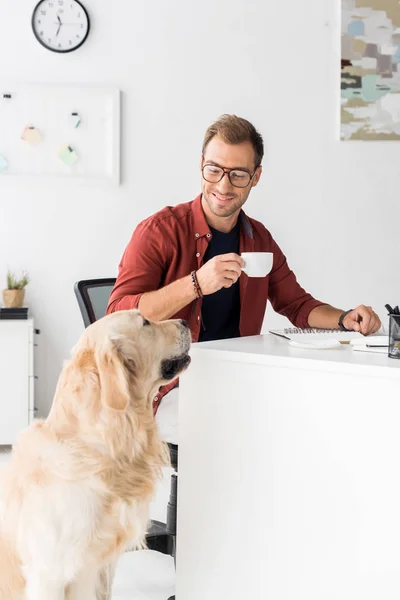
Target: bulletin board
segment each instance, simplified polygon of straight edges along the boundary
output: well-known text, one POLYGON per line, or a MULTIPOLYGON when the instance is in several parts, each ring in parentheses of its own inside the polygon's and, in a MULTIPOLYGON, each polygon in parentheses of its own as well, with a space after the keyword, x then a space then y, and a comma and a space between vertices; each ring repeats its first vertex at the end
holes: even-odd
POLYGON ((120 91, 113 88, 87 86, 21 85, 22 86, 0 84, 0 178, 12 176, 28 176, 40 178, 54 178, 91 183, 108 183, 119 186, 120 178, 120 91))

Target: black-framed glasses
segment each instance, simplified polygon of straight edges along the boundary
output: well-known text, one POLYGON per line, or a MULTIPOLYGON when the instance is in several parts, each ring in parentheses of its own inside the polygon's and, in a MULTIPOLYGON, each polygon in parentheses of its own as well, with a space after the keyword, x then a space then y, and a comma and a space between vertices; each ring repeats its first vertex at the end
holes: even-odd
POLYGON ((207 164, 202 167, 202 177, 208 182, 213 183, 217 183, 222 180, 226 174, 232 186, 240 188, 244 188, 248 186, 256 173, 257 167, 252 174, 247 171, 240 169, 228 169, 211 164, 207 164))

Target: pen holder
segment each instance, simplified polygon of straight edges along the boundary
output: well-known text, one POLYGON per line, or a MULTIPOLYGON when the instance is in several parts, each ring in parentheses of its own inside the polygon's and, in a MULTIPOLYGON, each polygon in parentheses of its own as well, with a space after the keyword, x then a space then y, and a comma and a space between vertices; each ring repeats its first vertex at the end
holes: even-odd
POLYGON ((400 315, 391 314, 389 317, 389 336, 388 357, 393 358, 400 359, 400 315))

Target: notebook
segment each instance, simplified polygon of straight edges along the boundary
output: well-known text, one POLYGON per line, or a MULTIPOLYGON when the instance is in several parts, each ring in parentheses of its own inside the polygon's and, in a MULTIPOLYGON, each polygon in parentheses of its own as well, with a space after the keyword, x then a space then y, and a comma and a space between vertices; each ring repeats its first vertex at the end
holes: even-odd
POLYGON ((301 344, 309 344, 327 342, 350 343, 350 341, 358 339, 366 340, 366 338, 361 334, 357 332, 347 332, 337 329, 322 329, 310 328, 306 329, 292 328, 287 328, 279 330, 269 330, 269 333, 279 336, 291 341, 297 342, 301 344))

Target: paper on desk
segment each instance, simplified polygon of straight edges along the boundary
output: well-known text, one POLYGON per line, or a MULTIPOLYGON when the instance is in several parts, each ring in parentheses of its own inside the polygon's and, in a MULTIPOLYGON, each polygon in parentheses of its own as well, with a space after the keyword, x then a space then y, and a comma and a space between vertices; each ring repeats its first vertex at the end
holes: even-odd
POLYGON ((388 353, 388 349, 389 339, 387 335, 375 335, 373 336, 368 336, 362 339, 355 339, 350 342, 353 350, 358 351, 379 353, 386 354, 388 353))
POLYGON ((343 345, 337 340, 314 340, 307 342, 308 341, 301 342, 290 340, 288 344, 297 348, 310 349, 330 349, 339 348, 343 345))
POLYGON ((380 347, 372 346, 368 347, 367 345, 360 345, 360 344, 352 347, 353 351, 371 352, 374 353, 388 354, 388 347, 380 347))
POLYGON ((373 336, 368 336, 351 340, 350 342, 351 346, 361 346, 365 345, 374 346, 380 346, 384 345, 388 347, 389 339, 387 335, 371 335, 373 336))

